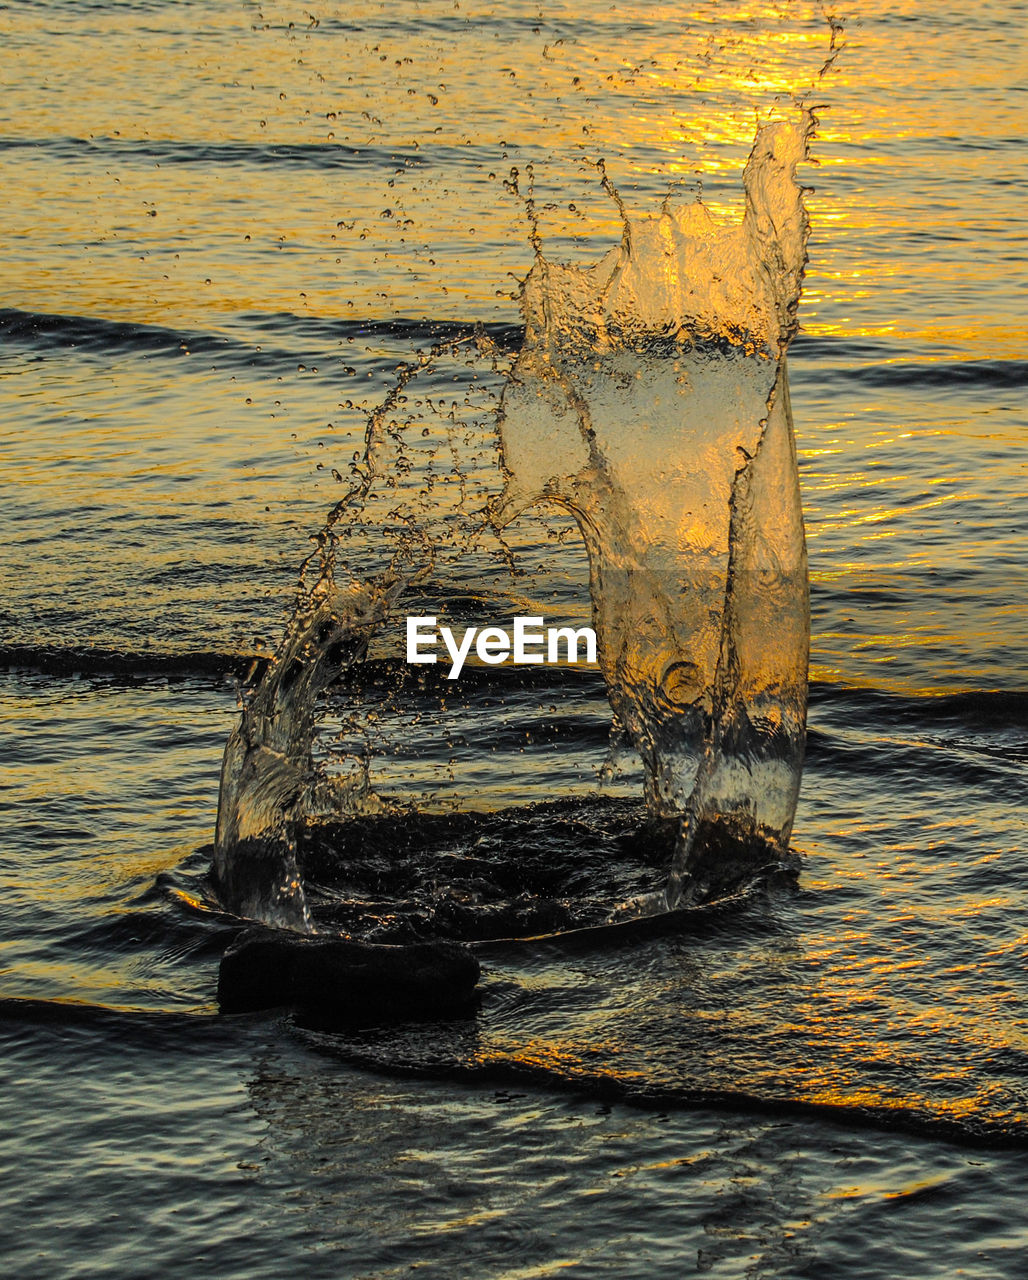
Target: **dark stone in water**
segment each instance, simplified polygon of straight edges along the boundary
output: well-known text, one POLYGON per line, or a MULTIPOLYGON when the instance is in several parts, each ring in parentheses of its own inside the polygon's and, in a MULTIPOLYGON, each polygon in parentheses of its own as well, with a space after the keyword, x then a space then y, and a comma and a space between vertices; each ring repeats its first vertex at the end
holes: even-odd
POLYGON ((478 960, 466 946, 448 941, 433 941, 404 946, 364 943, 340 937, 310 936, 262 927, 246 929, 226 950, 219 969, 218 998, 222 1013, 239 1013, 286 1006, 324 1023, 369 1022, 439 1019, 467 1014, 476 1006, 475 989, 481 972, 478 960))

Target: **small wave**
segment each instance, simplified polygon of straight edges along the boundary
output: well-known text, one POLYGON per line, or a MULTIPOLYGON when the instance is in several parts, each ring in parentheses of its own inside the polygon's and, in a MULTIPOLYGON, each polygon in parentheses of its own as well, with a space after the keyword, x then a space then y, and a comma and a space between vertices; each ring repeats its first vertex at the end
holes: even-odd
POLYGON ((556 1062, 541 1063, 498 1052, 487 1055, 466 1051, 464 1024, 455 1024, 441 1043, 427 1035, 424 1025, 389 1032, 379 1028, 373 1038, 351 1033, 345 1037, 328 1032, 294 1017, 292 1023, 298 1035, 312 1048, 358 1068, 407 1076, 493 1085, 528 1084, 547 1089, 560 1088, 600 1100, 656 1111, 683 1110, 701 1107, 747 1114, 828 1120, 847 1128, 899 1130, 916 1136, 997 1149, 1028 1148, 1028 1132, 1018 1117, 991 1116, 986 1113, 959 1119, 945 1112, 911 1106, 815 1101, 783 1094, 776 1095, 693 1084, 668 1085, 634 1074, 622 1076, 612 1072, 583 1070, 556 1062))
POLYGON ((794 344, 790 356, 790 364, 800 384, 808 373, 822 383, 856 384, 861 386, 920 389, 927 388, 948 390, 1025 388, 1028 384, 1028 361, 1011 359, 960 360, 952 350, 926 349, 915 353, 922 358, 909 359, 892 344, 863 339, 839 339, 801 336, 794 344))
POLYGON ((168 329, 162 326, 125 322, 90 316, 30 312, 12 308, 2 308, 0 312, 0 334, 6 342, 42 348, 74 348, 88 354, 108 355, 114 352, 140 353, 152 357, 180 357, 184 355, 222 355, 234 346, 243 345, 226 336, 207 332, 168 329))
MULTIPOLYGON (((238 653, 212 650, 189 650, 154 652, 109 647, 0 644, 0 668, 29 670, 57 676, 96 675, 140 677, 172 675, 259 678, 270 660, 266 655, 249 652, 238 653)), ((525 691, 556 695, 561 690, 602 695, 604 687, 599 670, 591 667, 525 666, 481 667, 466 665, 461 672, 460 688, 470 693, 514 694, 525 691)), ((445 667, 411 666, 398 659, 370 659, 341 673, 337 684, 349 688, 368 689, 380 684, 395 689, 407 683, 412 689, 431 687, 452 695, 455 687, 446 679, 445 667)))
POLYGON ((230 167, 257 166, 322 171, 326 170, 375 167, 401 169, 425 165, 426 157, 416 151, 401 151, 372 146, 354 147, 332 142, 281 144, 258 144, 232 141, 218 142, 159 139, 126 139, 102 136, 86 138, 70 137, 46 138, 0 138, 0 151, 38 151, 66 162, 98 157, 153 162, 158 164, 230 167))
MULTIPOLYGON (((485 29, 491 39, 502 41, 530 40, 540 32, 540 19, 533 10, 524 16, 487 9, 477 14, 458 9, 451 13, 404 15, 402 8, 392 7, 384 11, 384 17, 362 12, 358 18, 326 17, 318 19, 317 30, 324 34, 358 35, 365 41, 432 36, 450 41, 469 30, 485 29)), ((544 44, 558 44, 596 38, 598 30, 604 30, 609 40, 631 36, 663 41, 670 48, 682 39, 681 22, 669 21, 665 13, 650 14, 639 6, 627 17, 615 9, 609 17, 601 11, 577 14, 569 12, 547 14, 544 44)), ((266 23, 266 29, 288 31, 292 23, 266 23)))
POLYGON ((195 1013, 100 1004, 85 1001, 20 997, 0 997, 0 1024, 25 1023, 63 1027, 83 1027, 114 1031, 127 1040, 147 1039, 162 1031, 171 1043, 179 1044, 182 1030, 202 1025, 210 1026, 220 1021, 219 1017, 209 1013, 195 1013))
POLYGON ((963 362, 919 363, 897 363, 834 371, 828 376, 835 381, 847 381, 875 387, 905 387, 915 390, 926 387, 948 390, 961 389, 1008 389, 1028 387, 1028 360, 976 360, 963 362))
POLYGON ((411 351, 421 346, 462 341, 481 330, 503 350, 513 350, 521 343, 522 326, 400 317, 357 320, 301 318, 287 313, 241 315, 240 325, 254 340, 229 334, 120 321, 101 317, 32 312, 0 307, 0 336, 6 341, 35 349, 69 349, 85 355, 107 358, 114 354, 136 354, 151 358, 215 358, 222 366, 295 370, 298 362, 314 363, 338 354, 339 344, 359 341, 394 342, 411 351), (270 334, 278 343, 270 347, 257 339, 270 334))
MULTIPOLYGON (((801 331, 790 345, 789 354, 790 368, 806 361, 817 362, 818 367, 826 363, 832 365, 860 361, 887 362, 901 357, 906 353, 894 340, 883 338, 821 334, 812 335, 801 331)), ((957 353, 953 347, 923 345, 918 348, 918 353, 923 359, 933 361, 953 359, 957 353)))
POLYGON ((233 676, 244 678, 267 660, 253 654, 237 654, 214 651, 188 651, 163 653, 74 646, 62 648, 56 646, 0 645, 0 668, 29 670, 44 674, 66 677, 81 675, 110 675, 136 678, 167 675, 216 677, 233 676))
POLYGON ((813 776, 820 780, 831 771, 851 785, 859 778, 876 779, 889 771, 896 794, 923 795, 923 775, 928 768, 934 785, 950 785, 954 794, 965 793, 975 787, 991 792, 1006 783, 1016 786, 1023 772, 1022 753, 1015 746, 989 747, 967 740, 970 735, 966 725, 956 732, 938 734, 922 726, 914 728, 887 722, 859 724, 849 723, 859 731, 844 735, 811 727, 808 732, 806 758, 813 776))
POLYGON ((504 351, 513 351, 521 345, 524 334, 523 324, 401 317, 340 320, 331 318, 303 317, 287 312, 276 313, 244 313, 239 319, 248 329, 256 332, 324 342, 364 338, 374 338, 406 341, 413 347, 420 343, 428 345, 462 341, 480 331, 504 351))
MULTIPOLYGON (((972 689, 945 694, 923 693, 912 694, 827 681, 811 681, 810 706, 853 716, 855 722, 967 731, 1022 730, 1028 721, 1028 690, 972 689)), ((196 650, 156 652, 108 647, 0 644, 0 668, 28 670, 63 677, 91 674, 140 678, 174 675, 257 679, 270 659, 261 653, 196 650)), ((458 686, 469 693, 597 696, 603 698, 605 685, 598 668, 558 666, 502 666, 482 667, 465 665, 458 686)), ((371 659, 347 669, 338 682, 346 687, 371 688, 380 683, 394 689, 406 682, 419 689, 430 685, 451 694, 455 691, 445 678, 445 668, 409 665, 398 659, 371 659)))
MULTIPOLYGON (((47 10, 55 8, 58 12, 72 8, 88 12, 110 13, 112 9, 141 14, 159 12, 163 10, 174 10, 206 7, 205 0, 69 0, 39 0, 22 0, 18 8, 47 10)), ((0 10, 13 9, 14 5, 0 4, 0 10)))
POLYGON ((864 723, 888 724, 893 726, 945 728, 967 731, 1023 730, 1028 720, 1028 690, 968 690, 944 694, 901 694, 868 687, 846 686, 831 682, 815 682, 811 684, 810 705, 830 707, 835 712, 852 713, 855 720, 864 723))
MULTIPOLYGON (((371 1035, 349 1028, 345 1036, 309 1026, 295 1015, 289 1022, 294 1034, 313 1050, 349 1065, 387 1075, 439 1080, 476 1085, 530 1085, 550 1091, 555 1088, 601 1101, 654 1111, 687 1110, 700 1107, 746 1114, 829 1120, 844 1128, 882 1129, 991 1149, 1021 1149, 1028 1145, 1028 1134, 1017 1118, 982 1114, 962 1119, 914 1107, 835 1103, 686 1084, 677 1086, 601 1071, 582 1071, 492 1054, 487 1056, 466 1051, 475 1045, 466 1019, 429 1029, 420 1023, 387 1028, 377 1027, 371 1035)), ((220 1044, 233 1045, 247 1029, 280 1020, 280 1011, 233 1015, 129 1008, 74 1001, 0 997, 0 1026, 10 1031, 19 1026, 91 1030, 148 1052, 179 1049, 197 1035, 220 1044)))

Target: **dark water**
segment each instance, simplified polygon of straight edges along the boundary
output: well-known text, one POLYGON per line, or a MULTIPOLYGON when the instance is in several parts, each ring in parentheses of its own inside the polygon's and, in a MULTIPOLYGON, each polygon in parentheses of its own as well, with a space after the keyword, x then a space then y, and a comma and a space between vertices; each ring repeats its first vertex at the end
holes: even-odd
MULTIPOLYGON (((11 1275, 435 1275, 1022 1276, 1028 1263, 1024 924, 1028 797, 1028 524, 1021 200, 1024 159, 1024 5, 874 4, 821 81, 829 34, 814 7, 552 6, 461 4, 303 10, 289 5, 108 3, 0 8, 5 64, 3 277, 0 318, 3 825, 0 925, 0 1233, 11 1275), (299 569, 373 409, 412 354, 480 324, 507 351, 519 343, 513 281, 531 262, 522 204, 502 183, 533 164, 542 233, 556 256, 591 262, 619 233, 592 163, 601 156, 627 202, 648 209, 674 181, 719 209, 733 204, 754 118, 778 94, 826 103, 810 169, 811 257, 790 370, 810 554, 814 624, 809 750, 792 845, 803 867, 665 937, 486 947, 480 1013, 465 1022, 320 1033, 280 1017, 217 1018, 217 962, 237 926, 211 908, 206 887, 221 753, 236 716, 237 681, 279 636, 299 569)), ((432 856, 482 864, 507 901, 522 889, 511 868, 561 868, 553 894, 590 920, 607 900, 609 870, 645 883, 655 846, 635 843, 635 775, 598 788, 607 742, 602 691, 590 674, 495 697, 467 692, 454 782, 520 809, 505 865, 495 816, 451 830, 432 856)), ((440 922, 463 909, 441 874, 428 886, 428 819, 409 853, 371 850, 383 893, 414 882, 440 922)), ((453 391, 452 369, 439 367, 419 389, 436 402, 453 391)), ((343 911, 313 854, 324 913, 343 911)))

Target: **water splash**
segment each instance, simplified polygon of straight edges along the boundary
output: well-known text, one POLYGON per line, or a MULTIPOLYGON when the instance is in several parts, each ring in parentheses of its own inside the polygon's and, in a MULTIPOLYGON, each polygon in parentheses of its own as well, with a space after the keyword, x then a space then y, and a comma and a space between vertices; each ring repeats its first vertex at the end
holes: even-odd
MULTIPOLYGON (((214 867, 225 905, 248 915, 301 930, 311 927, 296 857, 297 830, 319 813, 337 817, 376 813, 388 805, 372 786, 364 758, 332 784, 315 764, 313 744, 318 698, 363 657, 401 599, 432 588, 443 566, 464 565, 465 582, 489 542, 504 553, 509 531, 534 510, 557 508, 574 518, 585 544, 600 665, 616 726, 641 757, 649 813, 678 823, 679 833, 665 889, 623 903, 620 914, 645 913, 720 896, 786 856, 799 785, 804 741, 809 623, 806 558, 784 355, 797 325, 808 224, 794 170, 806 154, 815 119, 805 111, 797 121, 762 125, 744 173, 745 211, 739 223, 719 223, 699 200, 637 219, 622 208, 622 243, 589 269, 551 263, 535 235, 536 260, 522 287, 525 340, 509 371, 492 370, 503 389, 498 411, 480 413, 473 431, 448 431, 446 449, 413 450, 402 421, 407 389, 440 352, 404 369, 389 402, 372 418, 352 489, 330 515, 280 650, 247 703, 225 750, 214 867)), ((482 337, 465 349, 488 350, 482 337)))

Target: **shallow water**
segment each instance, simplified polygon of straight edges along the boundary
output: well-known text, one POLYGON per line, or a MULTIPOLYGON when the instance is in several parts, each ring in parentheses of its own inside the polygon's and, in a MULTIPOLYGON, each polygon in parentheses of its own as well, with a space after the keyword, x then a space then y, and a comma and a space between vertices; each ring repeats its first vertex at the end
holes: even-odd
MULTIPOLYGON (((15 1274, 132 1276, 160 1261, 160 1274, 389 1274, 544 1275, 561 1268, 594 1274, 1021 1276, 1026 1260, 1023 1171, 1027 1079, 1023 965, 1028 735, 1024 318, 1019 289, 1025 6, 875 3, 820 82, 829 39, 820 15, 798 4, 747 9, 439 4, 305 12, 291 5, 109 3, 0 9, 6 59, 0 396, 4 409, 0 624, 5 888, 0 943, 4 1235, 15 1274), (519 343, 513 282, 531 263, 523 201, 502 186, 532 163, 541 233, 556 257, 592 262, 620 231, 593 164, 600 156, 630 207, 652 207, 673 179, 718 209, 733 205, 757 107, 797 92, 826 105, 813 151, 810 265, 789 367, 813 582, 813 681, 807 761, 793 839, 803 870, 662 939, 487 949, 480 1013, 468 1022, 327 1035, 276 1017, 216 1019, 217 962, 235 926, 209 907, 206 888, 221 753, 236 716, 236 679, 278 639, 303 558, 398 364, 479 321, 507 351, 519 343)), ((569 867, 627 829, 635 775, 594 796, 607 745, 601 688, 589 673, 505 698, 503 715, 471 686, 457 773, 500 807, 527 804, 536 857, 569 867)), ((452 370, 434 372, 421 390, 435 401, 452 394, 452 370)))

